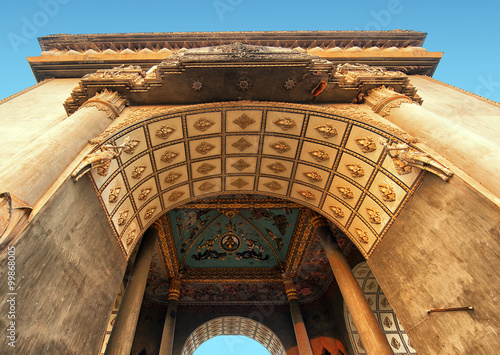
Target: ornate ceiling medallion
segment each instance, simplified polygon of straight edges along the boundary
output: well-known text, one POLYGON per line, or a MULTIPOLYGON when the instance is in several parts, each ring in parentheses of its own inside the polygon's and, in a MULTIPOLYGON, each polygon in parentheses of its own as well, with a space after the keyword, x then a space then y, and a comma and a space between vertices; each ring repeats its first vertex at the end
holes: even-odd
POLYGON ((285 116, 281 118, 274 121, 273 122, 276 126, 280 127, 283 131, 285 131, 292 128, 296 126, 296 123, 289 117, 287 116, 285 116))
POLYGON ((129 211, 130 210, 127 209, 120 211, 118 216, 118 220, 117 222, 119 226, 124 225, 128 217, 129 211))
POLYGON ((268 182, 263 184, 263 185, 273 191, 276 191, 282 189, 282 185, 275 181, 272 181, 268 182))
POLYGON ((369 242, 369 238, 366 232, 366 231, 363 230, 358 228, 355 228, 357 235, 358 240, 363 243, 367 244, 369 242))
POLYGON ((132 178, 136 179, 140 179, 147 166, 145 165, 137 165, 133 168, 132 175, 131 173, 132 178))
POLYGON ((251 166, 250 164, 246 162, 243 159, 239 159, 239 160, 231 165, 231 166, 235 168, 239 171, 241 171, 251 166))
POLYGON ((346 167, 353 178, 357 178, 362 177, 365 175, 364 171, 361 165, 359 164, 345 164, 346 167))
POLYGON ((233 121, 233 122, 243 129, 245 129, 252 124, 256 122, 255 120, 254 120, 246 114, 244 112, 241 116, 234 120, 233 121))
POLYGON ((115 186, 110 189, 108 199, 109 203, 115 203, 118 199, 121 190, 121 186, 115 186))
POLYGON ((290 90, 294 88, 296 83, 296 81, 292 78, 290 78, 285 81, 284 86, 287 90, 290 90))
POLYGON ((232 146, 236 148, 241 152, 242 152, 251 146, 253 145, 244 138, 242 137, 237 141, 232 144, 232 146))
POLYGON ((327 123, 325 124, 319 125, 314 127, 316 131, 320 134, 325 138, 327 138, 327 139, 335 136, 339 134, 332 124, 327 123))
POLYGON ((375 141, 370 137, 363 137, 359 138, 356 138, 355 141, 362 151, 362 152, 367 153, 375 151, 377 149, 375 141))
POLYGON ((198 91, 200 91, 202 89, 203 85, 201 81, 194 81, 192 85, 193 90, 198 91))
POLYGON ((230 184, 240 189, 249 184, 249 183, 241 178, 239 178, 233 182, 230 184))
POLYGON ((146 219, 146 220, 151 218, 152 217, 154 213, 157 208, 156 206, 151 206, 153 207, 148 208, 145 213, 144 215, 144 219, 146 219))
POLYGON ((396 195, 394 190, 392 186, 390 186, 383 184, 379 184, 378 187, 384 201, 388 202, 392 202, 396 200, 396 195))
POLYGON ((171 134, 173 134, 176 130, 175 128, 164 125, 165 126, 162 126, 157 130, 156 135, 159 138, 163 139, 167 139, 169 138, 171 134))
POLYGON ((182 176, 182 173, 175 172, 171 172, 165 177, 164 182, 167 183, 171 184, 173 183, 182 176))
POLYGON ((285 166, 282 163, 278 162, 274 162, 274 163, 267 165, 267 169, 268 168, 274 172, 276 173, 280 173, 285 171, 287 170, 285 166))
POLYGON ((290 150, 292 148, 284 141, 278 141, 280 142, 273 143, 269 145, 270 147, 279 153, 282 154, 290 150))
POLYGON ((135 151, 140 142, 140 140, 136 139, 132 139, 125 145, 124 152, 128 154, 133 154, 135 151))
POLYGON ((368 215, 369 221, 374 224, 381 224, 381 219, 380 214, 377 210, 370 208, 366 208, 366 211, 368 215))
POLYGON ((201 184, 198 189, 204 192, 212 190, 216 185, 214 183, 210 182, 205 182, 201 184))
POLYGON ((172 202, 173 202, 177 201, 180 197, 184 195, 185 193, 181 191, 174 191, 169 195, 168 200, 172 202))
POLYGON ((332 214, 337 218, 344 218, 345 216, 344 212, 343 211, 340 207, 332 205, 329 206, 332 211, 332 214))
POLYGON ((142 188, 140 194, 138 196, 138 200, 142 200, 140 201, 146 200, 147 197, 152 190, 152 188, 150 187, 144 187, 146 188, 142 188))
POLYGON ((212 121, 203 117, 199 119, 194 123, 193 127, 200 131, 204 132, 210 128, 216 123, 212 121))
POLYGON ((168 150, 161 156, 161 161, 165 162, 166 163, 171 163, 179 154, 179 153, 168 150))
POLYGON ((126 237, 126 245, 129 246, 132 244, 135 238, 136 234, 136 228, 133 228, 129 230, 126 237))
POLYGON ((337 186, 337 189, 344 199, 350 199, 354 198, 354 195, 352 191, 349 187, 339 186, 337 186))
POLYGON ((310 200, 316 200, 316 197, 311 191, 307 190, 301 190, 297 192, 305 198, 305 199, 310 200))
POLYGON ((317 182, 322 181, 322 177, 315 171, 305 171, 307 172, 303 172, 303 175, 307 177, 310 181, 315 182, 317 182))
POLYGON ((198 172, 205 175, 209 173, 211 171, 217 167, 213 165, 208 163, 203 163, 202 165, 197 168, 197 172, 198 172))
POLYGON ((329 155, 322 149, 317 149, 308 152, 317 162, 321 162, 324 161, 329 160, 329 155))
POLYGON ((195 149, 196 151, 201 154, 206 154, 210 151, 215 148, 215 145, 212 144, 207 142, 201 142, 195 149))

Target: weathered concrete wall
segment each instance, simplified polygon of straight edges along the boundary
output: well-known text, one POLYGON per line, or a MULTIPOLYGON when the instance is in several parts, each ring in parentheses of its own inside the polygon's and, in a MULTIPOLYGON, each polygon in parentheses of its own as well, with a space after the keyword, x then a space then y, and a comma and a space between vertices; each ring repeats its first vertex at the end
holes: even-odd
POLYGON ((126 267, 125 261, 88 178, 83 178, 75 184, 70 180, 66 181, 12 244, 15 248, 16 286, 15 307, 16 336, 15 349, 8 346, 6 336, 8 325, 7 313, 9 309, 7 302, 7 252, 0 257, 0 287, 1 293, 0 316, 0 328, 4 330, 0 347, 0 354, 97 354, 100 348, 107 322, 126 267))
POLYGON ((500 209, 456 176, 446 183, 429 173, 415 195, 369 259, 368 263, 403 325, 419 355, 450 354, 497 354, 500 347, 500 298, 500 209), (474 311, 447 312, 426 314, 428 309, 460 306, 474 306, 474 311))
POLYGON ((77 84, 79 79, 57 79, 51 80, 26 91, 10 99, 0 102, 0 116, 2 124, 2 148, 0 152, 0 165, 7 161, 10 157, 29 144, 41 135, 56 125, 67 117, 66 113, 63 106, 64 101, 70 96, 72 90, 77 84))

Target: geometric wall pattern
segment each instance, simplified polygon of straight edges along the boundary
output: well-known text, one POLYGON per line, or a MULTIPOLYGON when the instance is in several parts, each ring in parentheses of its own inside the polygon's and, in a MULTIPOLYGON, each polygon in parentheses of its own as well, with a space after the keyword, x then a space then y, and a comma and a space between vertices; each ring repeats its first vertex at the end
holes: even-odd
POLYGON ((232 317, 221 317, 213 319, 196 328, 189 336, 183 348, 182 355, 192 355, 201 344, 214 337, 221 335, 242 335, 255 340, 261 344, 269 351, 271 355, 284 355, 286 352, 281 342, 274 332, 264 325, 249 318, 232 317))
POLYGON ((96 149, 102 144, 122 144, 127 136, 132 141, 118 159, 113 160, 107 174, 92 169, 91 176, 95 188, 125 256, 129 256, 141 234, 162 214, 187 202, 216 195, 247 193, 272 196, 299 203, 326 216, 352 240, 365 257, 369 256, 415 190, 424 173, 417 169, 403 175, 398 171, 381 142, 401 143, 408 139, 404 132, 373 119, 373 114, 355 105, 331 105, 327 107, 281 103, 236 101, 169 108, 147 107, 130 108, 119 129, 113 129, 98 137, 96 149))
MULTIPOLYGON (((417 354, 416 350, 412 348, 410 340, 399 321, 397 317, 382 291, 366 262, 363 262, 354 267, 353 272, 355 277, 363 291, 372 310, 389 343, 394 354, 417 354)), ((344 302, 344 316, 352 347, 355 352, 355 355, 366 354, 366 353, 351 316, 344 302)))

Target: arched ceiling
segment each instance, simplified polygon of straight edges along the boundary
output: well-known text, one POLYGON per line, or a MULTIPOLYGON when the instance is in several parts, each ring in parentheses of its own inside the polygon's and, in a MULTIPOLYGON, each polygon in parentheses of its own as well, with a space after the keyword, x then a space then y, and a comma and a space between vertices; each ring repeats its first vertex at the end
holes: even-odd
POLYGON ((168 108, 146 106, 130 108, 121 122, 98 138, 96 149, 102 144, 122 144, 127 136, 133 141, 119 158, 113 161, 107 174, 92 169, 91 178, 104 209, 112 225, 124 254, 128 257, 145 229, 159 217, 171 210, 201 198, 226 194, 258 194, 275 197, 294 202, 325 215, 349 237, 367 258, 372 252, 417 186, 423 173, 415 170, 402 176, 380 143, 389 141, 398 142, 409 141, 405 133, 378 120, 374 114, 355 105, 346 105, 323 107, 280 103, 240 101, 168 108))

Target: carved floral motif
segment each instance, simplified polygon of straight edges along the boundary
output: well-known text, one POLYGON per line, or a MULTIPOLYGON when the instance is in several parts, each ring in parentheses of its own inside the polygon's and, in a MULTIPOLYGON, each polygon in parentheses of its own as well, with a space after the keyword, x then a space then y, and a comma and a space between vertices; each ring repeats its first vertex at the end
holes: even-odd
POLYGON ((289 117, 287 116, 285 116, 281 118, 274 121, 273 122, 273 123, 284 131, 288 130, 296 126, 296 122, 289 117))
POLYGON ((345 165, 352 177, 356 178, 361 177, 363 177, 365 174, 363 169, 361 165, 359 164, 345 164, 345 165))
POLYGON ((367 153, 375 151, 377 149, 375 141, 370 137, 363 137, 359 138, 356 138, 355 141, 362 151, 362 152, 367 153))
POLYGON ((168 150, 161 156, 161 161, 165 162, 166 163, 171 163, 179 154, 179 153, 168 150))
POLYGON ((230 184, 240 189, 249 184, 249 183, 241 178, 239 178, 233 182, 230 184))
POLYGON ((280 154, 282 154, 292 149, 291 148, 285 141, 280 141, 270 144, 270 147, 280 154))
POLYGON ((114 186, 116 187, 112 187, 109 192, 108 201, 111 203, 115 203, 118 199, 121 190, 121 186, 114 186))
POLYGON ((366 208, 366 211, 368 215, 369 221, 374 224, 381 224, 381 219, 380 214, 377 210, 370 208, 366 208))
POLYGON ((146 188, 142 188, 141 191, 138 196, 138 200, 146 200, 147 198, 147 197, 152 190, 152 188, 150 187, 144 187, 146 188))
POLYGON ((118 219, 117 223, 119 226, 124 225, 128 217, 129 211, 130 210, 127 209, 120 211, 118 215, 118 219))
POLYGON ((162 126, 157 130, 156 135, 159 138, 164 139, 168 139, 176 130, 175 128, 164 125, 165 126, 162 126))
POLYGON ((243 159, 239 159, 239 160, 231 165, 231 166, 235 168, 239 171, 241 171, 251 166, 250 164, 246 162, 243 159))
POLYGON ((317 150, 312 150, 308 152, 316 161, 320 162, 324 161, 329 160, 329 156, 326 151, 325 151, 322 149, 315 149, 317 150))
POLYGON ((133 154, 140 143, 140 140, 136 139, 132 139, 125 145, 124 152, 128 154, 133 154))
POLYGON ((315 182, 317 182, 322 181, 322 177, 315 171, 305 171, 307 172, 303 172, 303 175, 307 177, 310 181, 315 182))
POLYGON ((393 325, 393 323, 391 319, 387 316, 385 316, 383 323, 387 328, 391 328, 393 325))
POLYGON ((204 132, 210 128, 216 123, 211 120, 207 119, 203 117, 199 119, 194 123, 193 127, 200 131, 204 132))
POLYGON ((236 148, 241 152, 242 152, 253 145, 244 138, 242 137, 237 141, 232 144, 232 146, 236 148))
POLYGON ((243 129, 245 129, 252 124, 255 123, 255 120, 254 120, 246 114, 244 112, 241 116, 234 120, 233 119, 233 123, 237 124, 239 126, 243 129))
POLYGON ((332 124, 326 123, 327 124, 322 124, 314 127, 317 132, 327 139, 335 136, 339 134, 332 124))
POLYGON ((345 215, 343 211, 340 207, 332 205, 329 206, 332 211, 332 214, 337 218, 341 218, 345 217, 345 215))
POLYGON ((199 190, 204 192, 212 190, 216 185, 214 183, 210 182, 203 182, 198 188, 199 190))
POLYGON ((366 231, 363 230, 358 228, 355 228, 357 235, 358 240, 363 243, 365 243, 365 244, 369 242, 369 238, 366 232, 366 231))
POLYGON ((301 190, 297 192, 305 198, 305 199, 310 200, 315 200, 316 198, 316 196, 311 191, 307 190, 301 190))
POLYGON ((166 183, 172 184, 173 183, 182 176, 182 173, 176 172, 169 172, 171 173, 167 174, 164 180, 165 184, 166 183))
POLYGON ((132 178, 136 179, 140 179, 147 166, 145 165, 136 165, 133 169, 131 174, 132 178))
POLYGON ((157 208, 156 206, 151 206, 153 207, 148 208, 145 213, 144 215, 144 219, 146 219, 146 220, 151 218, 152 217, 154 213, 157 208))
POLYGON ((201 174, 207 174, 211 171, 217 167, 213 165, 208 163, 203 163, 202 165, 197 168, 197 172, 198 172, 201 174))
POLYGON ((271 164, 268 164, 267 167, 271 170, 276 173, 280 173, 285 171, 287 170, 285 166, 281 163, 279 162, 275 162, 271 164))
POLYGON ((341 195, 344 199, 350 199, 354 198, 354 195, 352 191, 349 187, 341 186, 337 186, 337 189, 341 195))
POLYGON ((174 202, 176 201, 185 194, 184 192, 180 191, 174 191, 169 195, 168 199, 169 201, 174 202))
POLYGON ((379 184, 378 187, 384 201, 388 202, 392 202, 396 200, 396 195, 394 190, 392 186, 387 185, 383 184, 379 184))
POLYGON ((276 191, 282 189, 282 185, 275 181, 272 181, 268 182, 263 184, 263 185, 273 191, 276 191))
POLYGON ((136 234, 136 228, 134 227, 129 230, 126 236, 126 245, 129 246, 132 244, 135 238, 136 234))
POLYGON ((195 149, 196 151, 201 154, 206 154, 215 148, 215 145, 212 144, 207 142, 201 142, 195 149))

